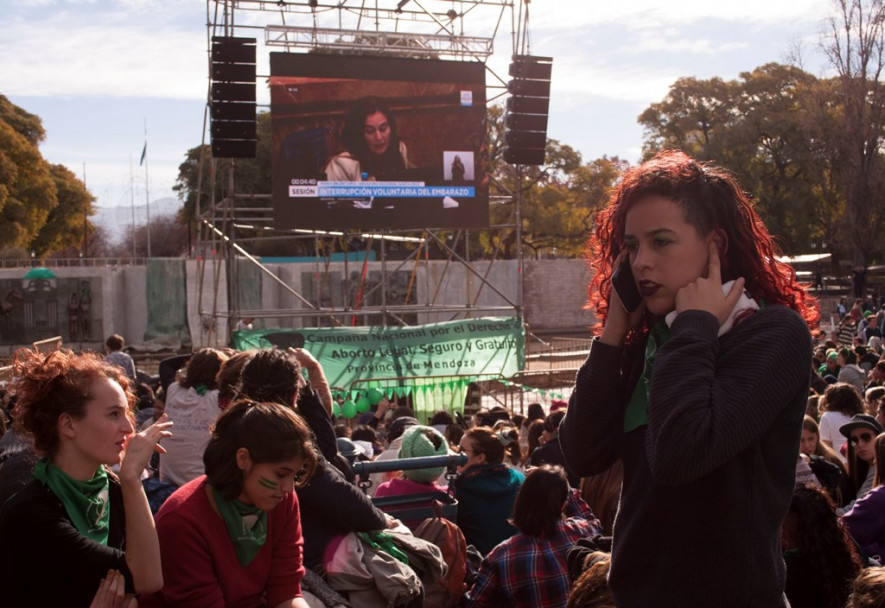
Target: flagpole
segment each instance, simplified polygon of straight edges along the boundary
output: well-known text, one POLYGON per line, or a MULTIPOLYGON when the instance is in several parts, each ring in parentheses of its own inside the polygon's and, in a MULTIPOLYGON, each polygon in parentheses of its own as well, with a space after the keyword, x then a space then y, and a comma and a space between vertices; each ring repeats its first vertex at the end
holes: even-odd
POLYGON ((137 239, 136 224, 135 203, 134 182, 134 169, 132 156, 130 152, 129 158, 130 162, 130 178, 131 216, 132 253, 132 263, 134 266, 137 255, 136 244, 137 239))
POLYGON ((145 145, 143 153, 145 172, 146 213, 147 219, 146 231, 147 241, 147 257, 151 258, 151 246, 150 223, 150 212, 149 191, 148 170, 147 147, 147 133, 146 118, 144 119, 145 129, 145 145))
MULTIPOLYGON (((83 248, 81 256, 82 261, 81 265, 86 263, 87 251, 87 245, 88 209, 84 211, 83 224, 83 248)), ((83 165, 83 183, 85 189, 86 187, 86 165, 84 160, 83 165)))

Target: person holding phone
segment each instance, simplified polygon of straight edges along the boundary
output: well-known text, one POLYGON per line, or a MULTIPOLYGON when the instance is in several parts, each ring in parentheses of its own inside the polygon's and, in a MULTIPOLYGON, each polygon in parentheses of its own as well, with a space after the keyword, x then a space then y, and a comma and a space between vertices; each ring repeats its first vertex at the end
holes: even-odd
POLYGON ((595 273, 589 287, 589 299, 600 323, 587 359, 579 371, 559 437, 567 464, 580 476, 599 474, 621 459, 626 473, 614 528, 610 583, 618 608, 658 605, 784 607, 785 566, 781 555, 781 523, 790 505, 809 382, 808 366, 812 353, 810 330, 818 321, 817 305, 797 281, 793 269, 777 260, 774 241, 736 181, 721 168, 701 163, 678 151, 666 151, 626 173, 599 217, 587 251, 595 273), (630 274, 640 302, 628 302, 626 292, 613 290, 612 270, 623 263, 619 276, 630 274))

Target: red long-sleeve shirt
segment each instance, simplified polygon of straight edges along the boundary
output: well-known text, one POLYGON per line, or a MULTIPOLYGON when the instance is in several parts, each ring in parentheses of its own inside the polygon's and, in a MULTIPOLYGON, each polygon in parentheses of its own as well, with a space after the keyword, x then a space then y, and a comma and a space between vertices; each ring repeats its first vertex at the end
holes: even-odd
POLYGON ((206 479, 204 475, 179 488, 163 505, 156 517, 163 569, 164 587, 160 592, 140 599, 140 606, 147 607, 174 606, 184 608, 205 608, 275 606, 289 599, 301 596, 300 582, 303 576, 301 530, 297 497, 293 492, 268 514, 266 543, 247 567, 240 566, 222 517, 212 509, 206 491, 206 479))

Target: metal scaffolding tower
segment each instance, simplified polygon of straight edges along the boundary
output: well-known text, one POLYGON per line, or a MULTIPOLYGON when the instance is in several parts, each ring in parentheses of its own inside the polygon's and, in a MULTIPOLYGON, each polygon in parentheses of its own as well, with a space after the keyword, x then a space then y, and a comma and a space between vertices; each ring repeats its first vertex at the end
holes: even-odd
MULTIPOLYGON (((489 270, 498 254, 479 269, 471 258, 466 230, 444 232, 431 227, 413 231, 326 232, 311 230, 277 230, 273 225, 270 196, 238 191, 234 178, 234 160, 212 159, 205 153, 199 164, 198 202, 205 190, 211 203, 196 210, 198 230, 196 249, 200 261, 198 293, 203 294, 205 284, 215 296, 197 300, 205 331, 211 332, 221 320, 231 328, 238 317, 270 318, 283 316, 321 318, 336 326, 360 316, 368 324, 408 324, 409 312, 431 310, 457 318, 492 314, 523 317, 520 195, 522 172, 516 169, 518 187, 510 191, 498 183, 505 195, 493 196, 490 204, 511 204, 511 219, 488 230, 513 229, 516 234, 517 273, 508 280, 518 282, 515 297, 504 295, 508 290, 492 284, 489 270), (433 300, 405 304, 386 301, 385 276, 373 289, 380 290, 380 305, 364 306, 350 300, 342 306, 323 305, 289 286, 249 251, 258 242, 272 240, 314 242, 317 269, 322 268, 321 243, 326 248, 357 240, 363 243, 379 243, 382 275, 404 267, 406 263, 420 264, 431 247, 442 255, 447 267, 461 266, 478 284, 475 297, 469 296, 461 305, 437 305, 433 300), (290 310, 277 310, 240 308, 238 267, 241 260, 246 260, 295 298, 304 307, 290 310), (505 304, 485 307, 478 303, 480 291, 497 293, 505 304), (392 244, 409 250, 404 262, 389 260, 386 251, 392 244), (228 289, 228 310, 220 304, 219 290, 228 289), (218 252, 217 257, 198 253, 208 251, 218 252)), ((498 99, 506 93, 506 77, 498 75, 489 62, 495 52, 495 42, 507 36, 502 30, 508 27, 511 43, 506 55, 525 53, 528 47, 528 0, 339 0, 331 3, 318 0, 207 0, 207 46, 214 36, 246 36, 258 39, 258 83, 269 77, 266 68, 268 51, 298 53, 325 52, 482 62, 486 69, 489 102, 498 99)), ((208 102, 203 126, 205 135, 209 106, 208 102)))

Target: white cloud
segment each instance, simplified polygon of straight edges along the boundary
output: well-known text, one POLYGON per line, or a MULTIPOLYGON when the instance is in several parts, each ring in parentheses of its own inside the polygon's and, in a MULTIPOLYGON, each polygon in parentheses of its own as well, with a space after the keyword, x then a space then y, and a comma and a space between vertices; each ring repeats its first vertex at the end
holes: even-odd
POLYGON ((4 93, 25 96, 73 95, 148 96, 184 99, 205 98, 207 81, 205 30, 193 1, 173 3, 131 0, 123 2, 43 3, 39 12, 32 6, 14 12, 6 24, 4 36, 0 43, 0 65, 4 66, 4 93))
POLYGON ((628 47, 625 52, 630 55, 638 55, 657 52, 679 53, 684 52, 702 55, 713 55, 746 49, 751 45, 747 42, 729 42, 723 43, 708 39, 686 38, 675 35, 671 37, 642 37, 639 42, 628 47))
POLYGON ((662 2, 658 0, 634 0, 630 2, 612 3, 590 2, 586 0, 557 0, 555 2, 530 4, 530 25, 534 28, 572 28, 617 23, 628 29, 673 25, 689 32, 695 23, 714 18, 728 21, 762 25, 780 25, 802 21, 817 21, 830 12, 830 0, 743 0, 739 2, 712 2, 708 0, 682 0, 678 2, 662 2))

